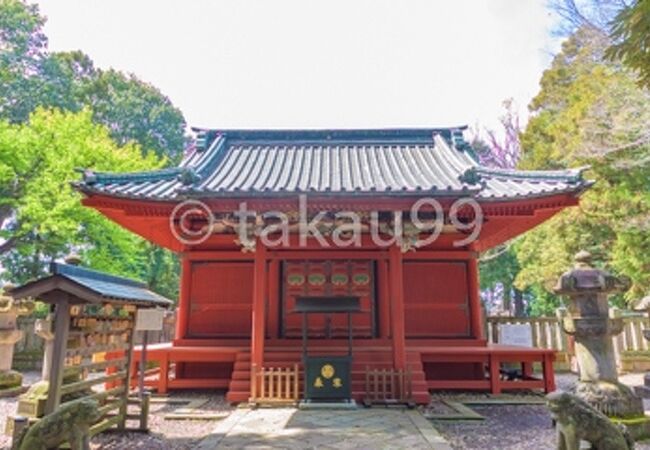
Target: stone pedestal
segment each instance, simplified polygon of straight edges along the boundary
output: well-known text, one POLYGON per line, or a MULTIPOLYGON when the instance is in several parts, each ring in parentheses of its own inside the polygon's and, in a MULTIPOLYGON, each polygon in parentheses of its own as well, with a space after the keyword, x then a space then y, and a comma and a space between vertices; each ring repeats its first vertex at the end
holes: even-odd
POLYGON ((0 372, 11 370, 15 343, 21 339, 23 335, 22 331, 15 329, 9 329, 5 328, 6 324, 11 323, 15 324, 16 316, 13 314, 4 314, 0 313, 0 372))
POLYGON ((35 304, 31 301, 23 301, 17 302, 12 299, 8 293, 11 288, 5 287, 0 294, 0 396, 13 395, 23 392, 22 387, 22 375, 18 372, 11 370, 15 343, 19 341, 22 337, 22 332, 17 329, 17 318, 19 315, 30 314, 35 304))
POLYGON ((15 329, 2 329, 2 326, 12 320, 15 322, 15 315, 4 314, 0 313, 0 393, 11 393, 22 386, 22 375, 18 372, 11 370, 15 343, 19 341, 22 337, 22 332, 15 329))
POLYGON ((612 341, 612 337, 620 333, 623 328, 622 318, 618 317, 610 317, 608 302, 608 293, 624 291, 627 287, 625 282, 603 271, 590 267, 591 255, 587 252, 581 252, 576 255, 576 264, 574 269, 563 274, 554 288, 555 292, 568 298, 566 315, 561 319, 564 331, 575 338, 575 349, 580 373, 580 377, 575 387, 575 393, 588 403, 608 416, 623 418, 643 417, 644 413, 642 402, 629 387, 619 383, 612 341))

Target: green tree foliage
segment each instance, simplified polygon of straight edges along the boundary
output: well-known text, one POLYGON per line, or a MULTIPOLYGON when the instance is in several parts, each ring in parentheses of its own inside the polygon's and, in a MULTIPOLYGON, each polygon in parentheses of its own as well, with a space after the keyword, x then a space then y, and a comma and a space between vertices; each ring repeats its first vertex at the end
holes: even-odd
POLYGON ((0 123, 0 177, 1 205, 5 213, 0 219, 0 235, 4 240, 0 262, 5 269, 4 278, 19 283, 41 275, 46 271, 48 263, 67 254, 72 249, 81 253, 85 264, 96 269, 143 279, 160 292, 173 298, 176 294, 177 263, 171 253, 155 247, 110 221, 94 210, 81 206, 81 196, 70 184, 78 178, 75 168, 86 167, 108 171, 134 171, 160 168, 165 163, 152 152, 143 157, 138 145, 131 143, 120 146, 111 138, 108 128, 93 122, 91 112, 86 110, 76 113, 37 109, 26 124, 0 123))
POLYGON ((118 143, 124 144, 130 141, 138 142, 143 148, 152 150, 160 156, 166 156, 173 162, 180 158, 184 145, 184 119, 180 111, 156 88, 139 80, 133 75, 127 76, 114 70, 103 71, 96 70, 90 80, 82 85, 80 100, 82 104, 91 106, 95 120, 114 130, 111 134, 118 143))
POLYGON ((120 171, 150 169, 160 167, 162 162, 152 154, 142 158, 140 148, 134 144, 119 146, 112 140, 106 127, 93 123, 90 111, 85 110, 75 114, 37 109, 26 124, 0 123, 0 188, 3 192, 2 201, 5 210, 1 230, 5 245, 2 264, 9 273, 5 276, 19 282, 42 274, 48 262, 67 253, 73 246, 89 253, 98 261, 95 266, 104 264, 114 272, 133 273, 138 255, 134 250, 139 239, 110 222, 92 209, 82 207, 80 194, 74 191, 70 183, 78 178, 74 168, 83 167, 120 171), (106 248, 120 248, 120 257, 108 254, 98 251, 97 247, 106 248), (110 262, 102 263, 101 258, 111 258, 110 262))
POLYGON ((551 293, 541 285, 532 285, 527 291, 527 296, 529 299, 529 309, 528 311, 529 315, 534 317, 541 316, 555 316, 557 308, 562 305, 561 301, 559 297, 551 293))
POLYGON ((185 141, 184 137, 185 121, 181 112, 156 88, 132 75, 127 76, 117 71, 96 69, 88 56, 79 51, 69 52, 49 53, 47 49, 47 39, 42 30, 45 20, 39 13, 36 5, 29 5, 19 0, 0 0, 0 113, 0 117, 15 122, 24 122, 36 107, 54 107, 76 112, 85 107, 90 107, 95 121, 108 127, 114 140, 122 144, 132 140, 140 144, 142 149, 151 150, 173 162, 181 156, 185 141))
POLYGON ((480 260, 480 286, 482 292, 498 292, 502 297, 502 304, 501 306, 504 311, 511 312, 516 316, 524 316, 526 312, 525 297, 524 293, 516 287, 514 283, 520 268, 513 245, 507 244, 506 246, 498 248, 482 256, 480 260))
POLYGON ((0 0, 0 114, 4 117, 14 121, 27 117, 30 111, 34 109, 38 100, 28 94, 38 91, 38 79, 31 75, 39 73, 47 43, 47 39, 43 33, 42 28, 45 21, 43 17, 38 14, 38 8, 34 5, 28 5, 16 0, 0 0))
POLYGON ((584 194, 579 208, 571 208, 526 235, 517 246, 517 257, 522 268, 514 284, 522 289, 532 288, 548 290, 559 274, 572 265, 572 257, 580 248, 590 250, 599 266, 630 277, 633 283, 632 288, 626 295, 627 300, 637 299, 650 291, 650 143, 647 126, 650 121, 650 93, 636 86, 634 75, 619 64, 607 60, 603 54, 610 44, 607 34, 590 27, 583 27, 568 39, 541 80, 541 90, 529 106, 533 115, 521 137, 523 152, 520 167, 528 169, 547 169, 591 165, 586 177, 596 180, 595 186, 584 194))
POLYGON ((179 269, 175 255, 145 242, 81 206, 79 196, 70 190, 69 182, 78 178, 73 169, 81 166, 110 171, 135 170, 174 163, 183 153, 185 121, 181 113, 158 89, 134 77, 112 70, 103 71, 95 67, 91 59, 81 51, 48 53, 47 38, 43 32, 44 18, 35 6, 20 0, 0 0, 0 266, 6 270, 2 277, 17 282, 42 274, 46 263, 66 253, 71 247, 84 254, 84 262, 92 267, 120 274, 137 275, 162 294, 175 299, 179 269), (79 114, 48 112, 37 108, 54 108, 79 114), (61 151, 61 161, 54 162, 56 151, 61 151), (93 140, 88 134, 90 129, 99 133, 93 140), (139 160, 133 153, 134 149, 141 152, 139 160))
POLYGON ((608 56, 622 61, 625 65, 638 72, 640 85, 650 89, 650 0, 637 0, 634 5, 623 8, 618 14, 613 22, 611 36, 614 40, 614 44, 608 49, 608 56))

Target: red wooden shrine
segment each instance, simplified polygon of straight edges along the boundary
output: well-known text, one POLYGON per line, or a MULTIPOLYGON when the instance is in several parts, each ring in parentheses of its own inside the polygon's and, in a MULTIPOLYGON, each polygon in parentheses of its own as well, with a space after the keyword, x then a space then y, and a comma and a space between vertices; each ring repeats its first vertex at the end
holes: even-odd
MULTIPOLYGON (((354 296, 360 299, 361 312, 353 315, 352 393, 357 400, 363 396, 365 368, 411 369, 416 402, 427 403, 430 389, 485 389, 496 393, 504 389, 529 388, 553 389, 553 351, 487 344, 478 287, 478 254, 534 227, 566 207, 576 205, 580 194, 590 185, 577 170, 524 172, 480 167, 471 149, 462 139, 462 128, 435 129, 292 131, 200 130, 198 143, 177 168, 145 173, 117 174, 86 171, 77 186, 85 195, 83 203, 154 243, 178 252, 183 266, 174 343, 155 346, 147 353, 163 367, 155 384, 159 391, 181 388, 225 388, 230 402, 246 401, 250 394, 250 366, 292 367, 301 361, 301 316, 292 312, 297 296, 354 296), (366 222, 374 211, 385 226, 394 211, 407 212, 422 198, 434 198, 446 214, 440 237, 424 246, 410 245, 420 234, 405 224, 405 242, 384 246, 374 241, 366 222), (349 210, 361 216, 360 237, 354 245, 336 245, 332 232, 333 214, 349 210), (281 245, 265 245, 259 228, 269 223, 269 210, 288 214, 288 239, 281 245), (301 242, 295 222, 303 201, 309 218, 325 211, 323 241, 310 237, 301 242), (477 202, 483 220, 476 240, 457 246, 472 231, 462 225, 476 220, 476 212, 459 214, 455 224, 450 222, 455 202, 463 198, 477 202), (521 363, 524 378, 516 381, 500 380, 499 371, 501 362, 521 363), (254 215, 248 219, 244 242, 232 222, 242 201, 254 215), (532 363, 542 362, 544 378, 532 378, 532 363), (195 200, 197 208, 184 216, 182 203, 195 200), (178 234, 183 225, 195 234, 178 234)), ((347 351, 347 320, 343 315, 313 314, 308 317, 309 345, 327 356, 347 351)), ((382 238, 390 238, 387 228, 379 227, 382 238)), ((455 212, 468 210, 462 205, 455 212)))

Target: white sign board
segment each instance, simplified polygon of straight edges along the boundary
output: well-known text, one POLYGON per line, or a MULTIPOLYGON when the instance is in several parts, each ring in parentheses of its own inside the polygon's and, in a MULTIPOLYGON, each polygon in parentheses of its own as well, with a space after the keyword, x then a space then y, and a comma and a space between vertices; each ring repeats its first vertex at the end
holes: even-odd
POLYGON ((499 327, 499 344, 510 345, 529 347, 533 347, 531 325, 529 324, 501 324, 499 327))
POLYGON ((157 331, 163 329, 163 323, 164 311, 155 309, 138 309, 136 317, 135 329, 139 331, 157 331))

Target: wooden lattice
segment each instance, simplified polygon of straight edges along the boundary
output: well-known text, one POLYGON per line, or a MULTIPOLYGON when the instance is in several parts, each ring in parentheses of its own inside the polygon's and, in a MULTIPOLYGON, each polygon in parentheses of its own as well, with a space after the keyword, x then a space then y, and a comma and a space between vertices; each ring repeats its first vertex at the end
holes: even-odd
POLYGON ((365 394, 364 403, 367 407, 374 404, 383 405, 395 405, 402 404, 411 407, 416 406, 413 398, 412 373, 410 369, 405 370, 383 369, 371 369, 366 366, 365 377, 365 394))
POLYGON ((251 392, 250 403, 255 404, 295 404, 299 399, 300 394, 299 385, 299 371, 298 364, 294 364, 293 367, 265 368, 259 368, 253 363, 251 371, 251 392))

